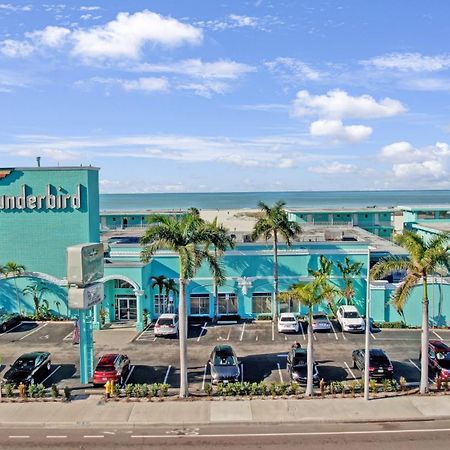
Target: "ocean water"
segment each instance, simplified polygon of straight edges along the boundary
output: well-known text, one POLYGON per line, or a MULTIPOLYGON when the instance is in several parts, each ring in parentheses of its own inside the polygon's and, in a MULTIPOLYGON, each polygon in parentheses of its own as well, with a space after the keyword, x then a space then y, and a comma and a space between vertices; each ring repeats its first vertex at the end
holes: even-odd
POLYGON ((190 207, 195 207, 199 209, 255 209, 259 200, 269 204, 282 199, 288 207, 309 208, 328 208, 377 206, 382 207, 405 205, 421 205, 426 206, 450 204, 450 190, 425 190, 421 191, 403 190, 397 191, 347 191, 259 192, 190 193, 149 193, 127 194, 100 194, 100 209, 104 211, 159 210, 171 210, 186 209, 190 207))

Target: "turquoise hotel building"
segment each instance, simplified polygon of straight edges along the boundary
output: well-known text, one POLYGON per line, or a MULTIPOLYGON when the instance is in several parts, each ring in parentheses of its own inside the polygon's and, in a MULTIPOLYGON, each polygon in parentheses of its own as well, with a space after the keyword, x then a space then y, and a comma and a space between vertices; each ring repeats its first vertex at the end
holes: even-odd
MULTIPOLYGON (((178 300, 176 292, 167 294, 152 286, 153 277, 162 276, 178 281, 178 256, 168 251, 160 251, 146 264, 140 260, 139 234, 144 230, 147 212, 101 212, 99 208, 99 168, 87 166, 74 167, 36 167, 0 169, 0 266, 11 260, 26 267, 19 276, 0 276, 0 309, 28 314, 34 312, 33 299, 22 290, 36 280, 45 284, 46 290, 43 297, 52 313, 62 317, 74 317, 67 304, 66 247, 80 243, 103 242, 105 267, 103 281, 105 296, 102 304, 93 308, 94 327, 100 328, 103 323, 131 321, 139 331, 144 328, 144 315, 153 320, 163 312, 176 310, 178 300)), ((367 208, 360 210, 289 210, 290 218, 302 223, 303 233, 291 247, 281 245, 279 249, 279 291, 285 291, 294 283, 309 280, 308 269, 317 269, 320 256, 324 255, 335 263, 331 280, 338 286, 343 286, 343 279, 335 264, 347 257, 352 261, 362 263, 361 273, 354 279, 356 305, 364 315, 367 293, 371 298, 371 314, 375 321, 396 321, 401 319, 389 301, 398 280, 383 280, 367 284, 369 266, 385 255, 404 255, 404 251, 389 240, 393 231, 393 215, 399 213, 391 208, 367 208)), ((222 262, 226 275, 225 283, 219 287, 218 298, 214 300, 212 274, 203 266, 188 284, 186 295, 188 314, 192 317, 208 318, 234 316, 251 320, 261 314, 271 314, 273 256, 271 242, 249 242, 248 235, 234 231, 236 247, 224 253, 222 262)), ((430 280, 430 319, 438 324, 450 324, 449 281, 445 274, 430 280)), ((414 326, 420 323, 421 285, 414 290, 405 312, 406 320, 414 326)), ((298 304, 279 304, 281 311, 289 310, 303 315, 306 311, 298 304)), ((181 214, 181 211, 168 211, 167 214, 181 214)))

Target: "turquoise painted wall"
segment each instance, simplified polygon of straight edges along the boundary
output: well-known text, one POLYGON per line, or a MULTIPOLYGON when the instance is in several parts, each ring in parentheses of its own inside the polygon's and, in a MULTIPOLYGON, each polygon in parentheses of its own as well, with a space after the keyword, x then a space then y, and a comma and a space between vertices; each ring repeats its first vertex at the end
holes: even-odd
POLYGON ((15 169, 7 176, 0 180, 0 201, 5 196, 19 196, 22 190, 22 186, 27 185, 26 195, 45 195, 49 184, 52 194, 76 194, 77 186, 81 184, 81 205, 79 209, 73 208, 69 205, 64 208, 51 209, 43 202, 42 208, 8 209, 0 209, 0 264, 12 261, 25 266, 26 270, 40 272, 63 278, 66 273, 66 250, 67 246, 88 242, 99 242, 99 225, 98 169, 90 167, 64 168, 35 168, 15 169))

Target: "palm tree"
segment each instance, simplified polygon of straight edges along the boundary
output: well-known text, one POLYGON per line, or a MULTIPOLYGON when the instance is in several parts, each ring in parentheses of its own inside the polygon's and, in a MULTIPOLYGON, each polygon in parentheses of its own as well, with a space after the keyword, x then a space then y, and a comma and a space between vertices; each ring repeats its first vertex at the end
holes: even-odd
POLYGON ((21 307, 19 294, 17 286, 17 282, 16 279, 24 273, 25 269, 25 267, 14 262, 9 261, 2 268, 2 272, 6 277, 10 276, 14 277, 14 283, 16 294, 16 298, 18 310, 18 313, 21 314, 21 307))
MULTIPOLYGON (((173 293, 175 297, 179 292, 176 281, 174 279, 170 278, 171 279, 167 279, 165 283, 165 290, 167 298, 170 299, 170 294, 173 293)), ((174 304, 173 306, 175 306, 175 301, 174 304)))
POLYGON ((329 310, 335 315, 336 310, 336 306, 334 301, 335 295, 337 291, 334 285, 330 281, 330 279, 333 267, 333 261, 328 259, 324 255, 320 255, 319 262, 319 268, 316 270, 308 269, 309 275, 313 276, 317 279, 320 279, 325 292, 329 295, 325 298, 327 302, 329 310))
MULTIPOLYGON (((205 224, 205 228, 208 234, 207 248, 212 245, 214 253, 214 259, 219 262, 219 259, 228 248, 234 248, 234 242, 228 232, 229 230, 221 224, 218 224, 218 220, 216 216, 213 221, 205 224)), ((218 286, 224 281, 217 273, 213 273, 213 293, 215 309, 213 313, 216 318, 218 314, 218 286)))
POLYGON ((291 246, 291 241, 297 237, 301 231, 301 227, 298 223, 289 221, 287 212, 284 208, 286 202, 278 201, 271 207, 263 202, 259 202, 258 206, 261 210, 262 214, 253 227, 252 240, 254 241, 263 236, 266 240, 273 239, 273 272, 274 294, 272 300, 272 316, 274 321, 277 320, 278 312, 278 294, 279 290, 278 269, 278 241, 280 237, 285 240, 288 246, 291 246))
POLYGON ((179 258, 179 316, 180 336, 179 340, 180 350, 180 398, 189 396, 187 374, 187 321, 185 291, 186 281, 194 277, 202 262, 206 261, 212 272, 221 277, 221 268, 218 263, 205 247, 209 237, 202 220, 198 215, 186 214, 176 217, 160 214, 155 214, 148 217, 149 226, 140 240, 143 247, 140 258, 147 263, 158 249, 168 249, 177 253, 179 258))
POLYGON ((307 345, 307 384, 305 393, 308 397, 313 395, 313 374, 314 370, 313 339, 313 331, 312 327, 313 315, 313 307, 322 303, 324 299, 331 295, 336 295, 337 289, 331 285, 324 284, 321 276, 316 276, 312 281, 306 284, 294 284, 287 292, 280 294, 280 297, 286 297, 291 299, 295 299, 308 308, 308 323, 307 334, 308 338, 307 345))
POLYGON ((363 262, 351 262, 350 257, 345 257, 344 264, 338 261, 337 265, 343 277, 345 286, 342 290, 342 294, 346 299, 346 303, 351 306, 355 294, 354 283, 354 277, 359 275, 363 266, 363 262))
POLYGON ((404 307, 412 291, 413 287, 422 282, 423 286, 422 305, 421 361, 420 394, 428 393, 428 356, 429 322, 428 277, 441 268, 450 269, 450 257, 449 252, 450 248, 447 244, 450 238, 450 233, 442 233, 434 235, 427 240, 416 233, 411 231, 404 231, 403 234, 395 236, 395 242, 407 249, 408 255, 406 259, 393 256, 384 258, 375 264, 370 271, 371 279, 380 279, 396 271, 406 271, 406 276, 397 288, 392 297, 392 302, 398 311, 404 311, 404 307))
MULTIPOLYGON (((163 290, 165 289, 166 284, 166 277, 165 275, 162 275, 158 276, 152 276, 151 278, 153 281, 151 287, 154 288, 157 286, 159 291, 159 299, 160 305, 163 298, 162 299, 163 294, 163 290)), ((166 312, 164 307, 164 312, 166 312)))
MULTIPOLYGON (((43 294, 49 290, 44 283, 40 282, 34 282, 23 289, 22 293, 26 295, 28 294, 32 296, 34 304, 35 312, 35 316, 38 320, 41 317, 40 304, 43 294)), ((48 306, 48 301, 47 304, 48 306)))

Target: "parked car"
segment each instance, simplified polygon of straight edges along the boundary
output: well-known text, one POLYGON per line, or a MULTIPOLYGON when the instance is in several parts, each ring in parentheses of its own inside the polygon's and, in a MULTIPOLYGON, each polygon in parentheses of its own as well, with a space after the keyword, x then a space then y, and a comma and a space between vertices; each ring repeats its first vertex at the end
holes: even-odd
POLYGON ((1 332, 5 332, 10 329, 18 325, 21 321, 21 317, 19 314, 15 313, 9 313, 4 310, 0 310, 0 330, 1 332))
POLYGON ((431 372, 436 376, 444 380, 450 380, 450 347, 442 341, 437 340, 433 340, 429 342, 428 349, 428 365, 431 372))
POLYGON ((211 380, 212 384, 234 382, 239 381, 240 373, 239 362, 235 353, 231 346, 227 345, 216 345, 214 348, 210 356, 209 362, 211 374, 211 380))
POLYGON ((51 367, 51 357, 50 353, 37 351, 37 352, 26 353, 21 356, 11 365, 9 370, 4 375, 3 381, 6 383, 10 383, 16 385, 22 383, 26 385, 35 384, 42 381, 50 373, 51 367))
MULTIPOLYGON (((303 348, 299 347, 292 347, 288 354, 287 359, 287 369, 291 380, 302 384, 306 384, 307 380, 307 350, 303 348)), ((314 360, 313 365, 313 382, 315 385, 319 385, 319 374, 316 362, 314 360)))
POLYGON ((330 331, 331 329, 331 324, 328 318, 325 313, 321 312, 317 313, 313 313, 312 327, 313 331, 330 331))
MULTIPOLYGON (((385 352, 381 349, 369 349, 369 378, 378 379, 392 379, 394 370, 391 362, 389 358, 385 352)), ((365 365, 365 349, 357 349, 352 352, 353 363, 353 367, 364 371, 365 365)))
POLYGON ((100 357, 93 374, 93 385, 102 385, 109 381, 113 381, 122 385, 125 381, 130 369, 130 361, 127 355, 113 353, 115 354, 106 354, 100 357))
POLYGON ((179 336, 179 320, 177 314, 169 313, 165 313, 160 315, 155 324, 154 331, 155 336, 179 336))
POLYGON ((338 321, 341 327, 342 331, 351 332, 359 332, 365 330, 365 324, 364 320, 359 313, 356 307, 352 305, 343 305, 338 308, 336 315, 338 321))
POLYGON ((278 331, 279 333, 286 332, 291 332, 298 333, 299 331, 299 323, 297 318, 294 313, 281 313, 278 319, 278 331))

